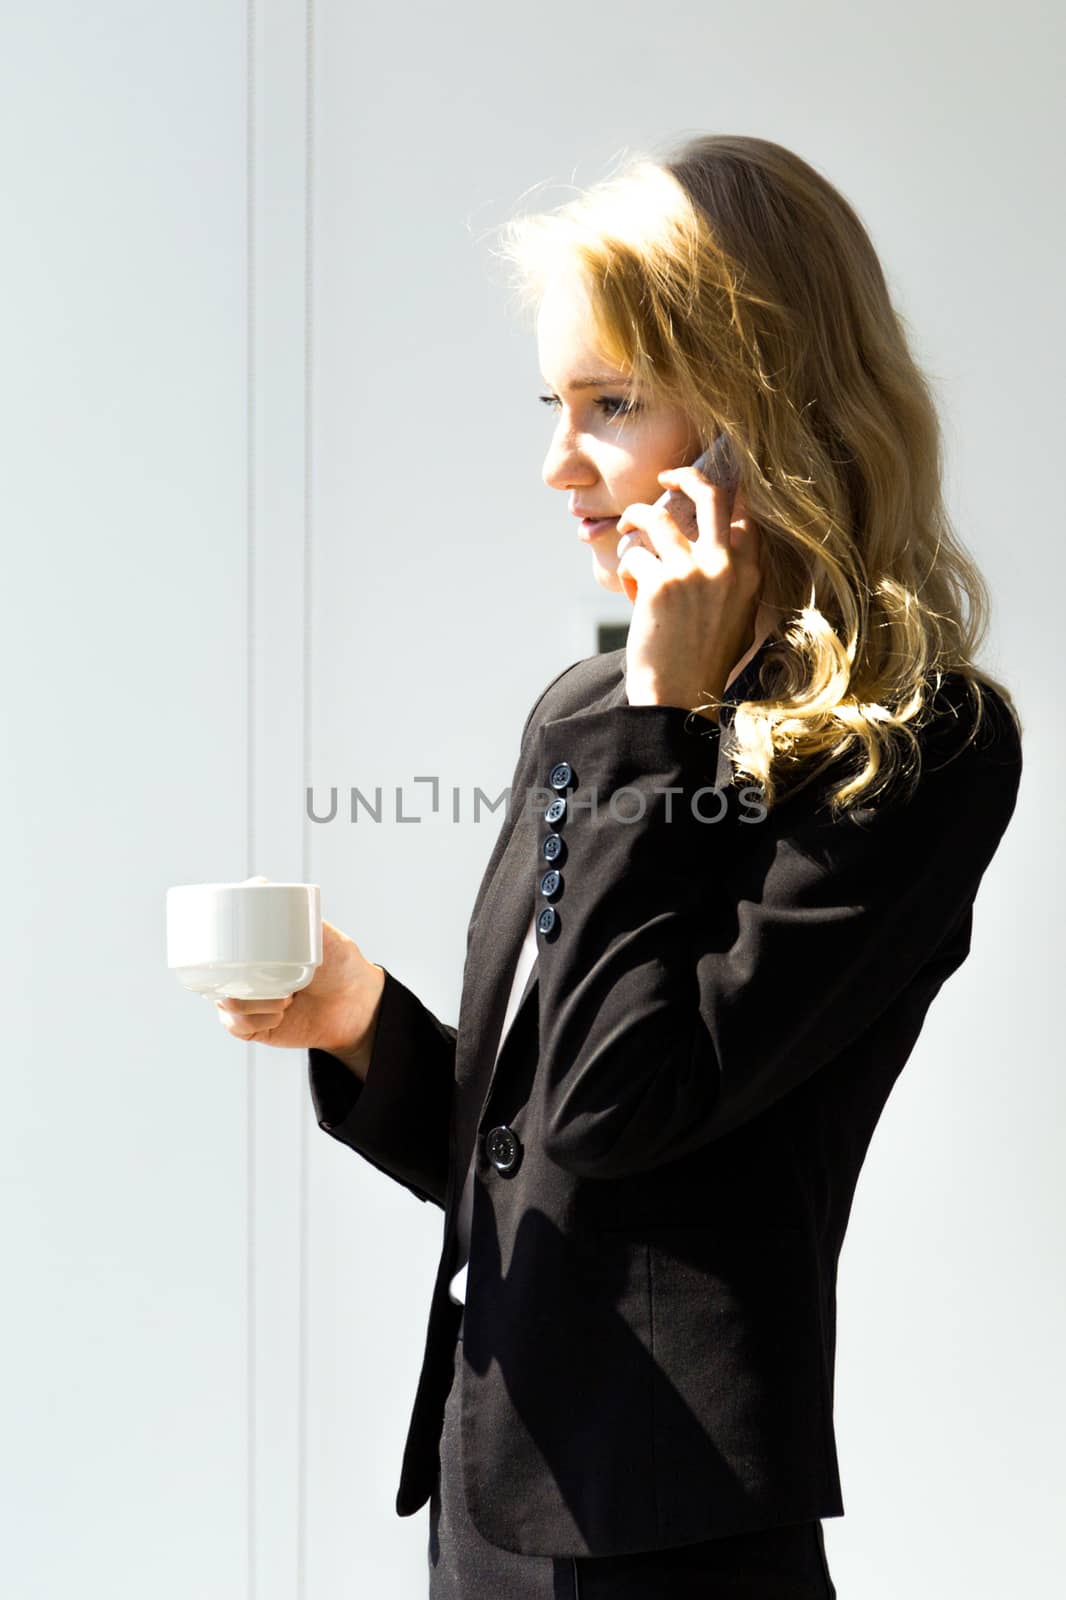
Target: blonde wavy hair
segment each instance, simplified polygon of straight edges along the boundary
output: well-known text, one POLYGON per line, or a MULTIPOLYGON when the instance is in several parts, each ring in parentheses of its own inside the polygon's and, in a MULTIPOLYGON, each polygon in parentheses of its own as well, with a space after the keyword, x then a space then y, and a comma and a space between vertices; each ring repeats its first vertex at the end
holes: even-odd
MULTIPOLYGON (((942 434, 932 391, 909 348, 905 320, 895 311, 876 252, 855 210, 824 177, 787 147, 751 136, 709 135, 693 138, 664 156, 636 154, 619 170, 551 211, 511 217, 496 233, 496 254, 514 270, 520 307, 535 310, 557 267, 575 268, 591 302, 598 343, 605 357, 630 377, 637 402, 657 398, 688 413, 705 444, 724 431, 739 469, 739 487, 761 534, 762 598, 780 616, 759 674, 766 698, 738 702, 731 730, 732 766, 761 785, 768 807, 798 779, 843 760, 847 776, 827 796, 834 816, 886 793, 897 776, 917 781, 921 754, 916 732, 929 717, 944 673, 958 673, 975 699, 974 738, 987 688, 1000 695, 1020 732, 1019 716, 1007 688, 973 663, 990 620, 989 594, 982 575, 955 535, 942 496, 942 434)), ((711 695, 696 710, 730 704, 711 695)))

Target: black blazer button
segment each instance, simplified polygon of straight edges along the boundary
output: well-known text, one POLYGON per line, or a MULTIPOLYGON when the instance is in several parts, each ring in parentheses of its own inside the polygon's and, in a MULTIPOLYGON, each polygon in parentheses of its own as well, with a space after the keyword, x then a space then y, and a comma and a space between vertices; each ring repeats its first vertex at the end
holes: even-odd
POLYGON ((540 881, 540 893, 549 898, 557 892, 562 882, 561 874, 556 869, 552 869, 543 875, 540 881))
POLYGON ((485 1138, 485 1147, 489 1159, 500 1173, 509 1172, 516 1164, 519 1152, 519 1143, 513 1131, 504 1125, 491 1129, 485 1138))
POLYGON ((554 832, 547 835, 542 842, 542 855, 548 862, 554 862, 558 860, 564 851, 564 842, 560 834, 554 832))
POLYGON ((547 905, 537 914, 536 925, 539 932, 546 935, 552 931, 557 921, 557 913, 553 906, 547 905))
POLYGON ((550 771, 548 781, 552 789, 563 790, 572 785, 574 779, 572 766, 567 761, 559 761, 550 771))
POLYGON ((560 795, 549 804, 544 814, 544 820, 553 825, 562 821, 566 814, 567 804, 565 797, 560 795))

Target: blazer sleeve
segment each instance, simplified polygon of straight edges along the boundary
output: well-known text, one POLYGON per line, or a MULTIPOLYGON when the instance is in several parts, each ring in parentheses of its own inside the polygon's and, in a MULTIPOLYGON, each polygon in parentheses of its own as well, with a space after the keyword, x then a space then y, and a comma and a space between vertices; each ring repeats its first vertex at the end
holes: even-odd
POLYGON ((339 1059, 323 1049, 308 1050, 310 1091, 318 1126, 411 1191, 422 1201, 431 1200, 444 1209, 448 1173, 449 1135, 456 1029, 440 1021, 388 968, 385 975, 372 1054, 365 1080, 361 1081, 339 1059))
MULTIPOLYGON (((566 843, 553 927, 538 933, 540 1069, 545 1076, 544 1149, 559 1166, 583 1177, 615 1178, 652 1169, 707 1145, 777 1102, 870 1027, 924 966, 956 950, 977 887, 1013 812, 1021 770, 1020 737, 1002 699, 985 694, 989 714, 970 745, 944 763, 929 748, 913 798, 834 822, 798 797, 745 816, 733 786, 714 791, 719 728, 676 707, 625 705, 541 724, 538 771, 546 782, 558 762, 571 766, 567 814, 557 826, 566 843)), ((540 870, 530 870, 534 896, 541 909, 540 870)))
MULTIPOLYGON (((385 977, 371 1059, 363 1081, 330 1052, 315 1047, 308 1050, 309 1087, 318 1126, 416 1195, 445 1209, 450 1156, 451 1116, 457 1030, 436 1017, 394 974, 383 966, 385 977)), ((520 761, 530 725, 550 689, 570 670, 574 662, 548 684, 527 716, 520 740, 520 761)))

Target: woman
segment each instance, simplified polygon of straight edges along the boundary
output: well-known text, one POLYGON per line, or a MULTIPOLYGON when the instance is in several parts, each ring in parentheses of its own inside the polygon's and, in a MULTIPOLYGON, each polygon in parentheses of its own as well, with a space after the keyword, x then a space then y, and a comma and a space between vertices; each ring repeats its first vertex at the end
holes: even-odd
POLYGON ((556 423, 543 474, 581 521, 599 584, 633 603, 626 649, 576 662, 551 682, 526 719, 507 817, 474 903, 458 1028, 439 1022, 400 981, 327 924, 324 963, 312 984, 285 1003, 221 1001, 224 1022, 239 1038, 307 1049, 319 1125, 445 1213, 444 1240, 397 1506, 405 1516, 430 1503, 431 1597, 833 1596, 819 1519, 843 1514, 832 1421, 836 1266, 860 1168, 879 1115, 938 989, 968 954, 976 890, 1013 812, 1021 769, 1020 729, 1007 691, 973 663, 988 611, 982 579, 953 536, 941 497, 938 421, 864 228, 842 197, 797 155, 758 138, 702 137, 662 160, 642 159, 553 213, 511 223, 504 249, 536 314, 541 368, 556 423), (720 433, 732 453, 737 495, 707 483, 689 464, 720 433), (696 536, 656 501, 667 487, 692 503, 696 536))

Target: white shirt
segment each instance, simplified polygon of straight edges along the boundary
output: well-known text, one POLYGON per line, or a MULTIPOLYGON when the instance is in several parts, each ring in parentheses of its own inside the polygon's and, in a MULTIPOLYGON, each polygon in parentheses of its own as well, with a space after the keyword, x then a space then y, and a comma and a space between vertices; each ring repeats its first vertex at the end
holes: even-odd
MULTIPOLYGON (((530 920, 523 944, 520 950, 494 1061, 498 1059, 500 1051, 516 1012, 528 978, 537 958, 535 911, 530 920)), ((456 1303, 465 1304, 467 1265, 465 1261, 452 1278, 449 1285, 449 1296, 456 1303)), ((474 1156, 472 1155, 460 1203, 469 1205, 472 1197, 473 1169, 474 1156)))

